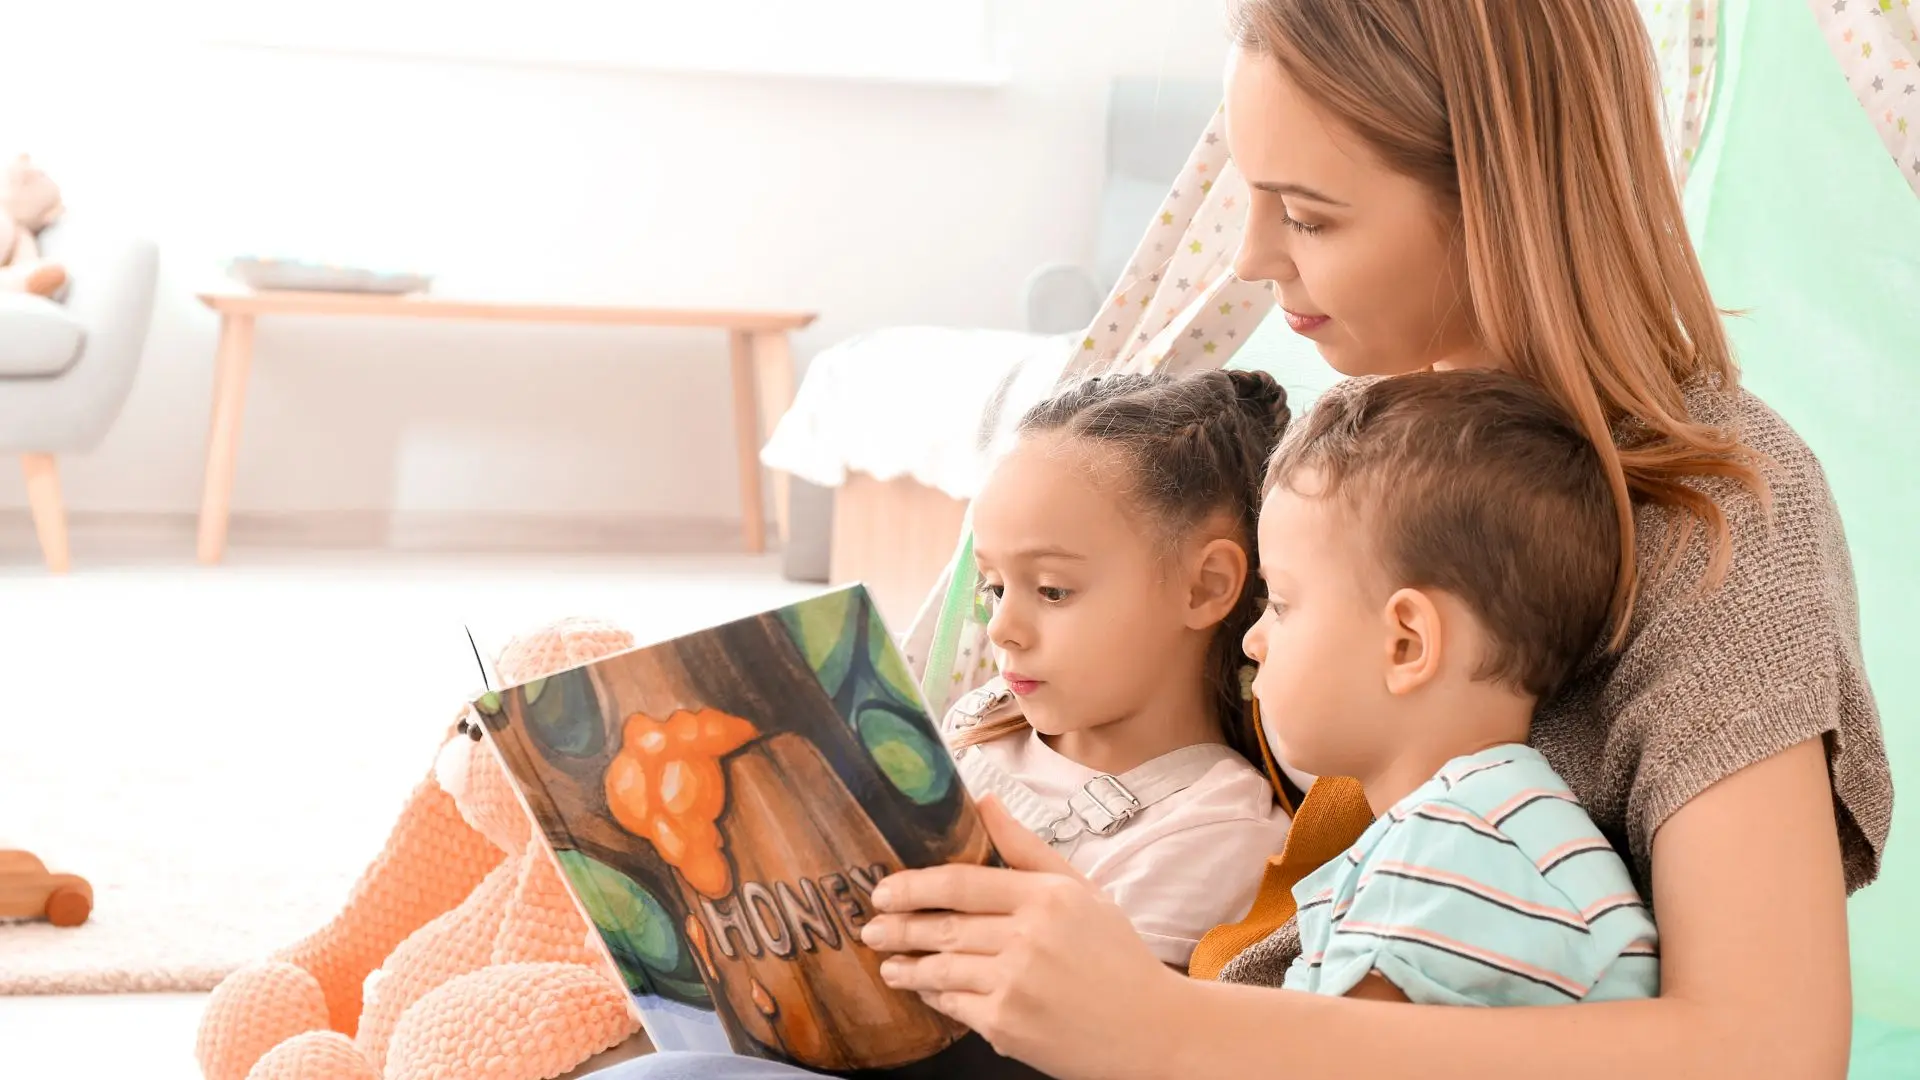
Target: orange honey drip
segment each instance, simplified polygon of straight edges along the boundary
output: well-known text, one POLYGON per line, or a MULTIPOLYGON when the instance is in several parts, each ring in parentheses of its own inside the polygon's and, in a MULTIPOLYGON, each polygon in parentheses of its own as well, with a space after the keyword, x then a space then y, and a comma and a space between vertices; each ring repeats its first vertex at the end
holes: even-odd
POLYGON ((716 821, 726 804, 726 782, 721 760, 760 734, 750 722, 712 708, 676 711, 663 721, 642 713, 631 714, 624 723, 622 747, 605 772, 604 783, 608 805, 616 821, 629 832, 651 841, 658 853, 700 893, 717 900, 733 890, 732 870, 721 849, 724 843, 716 821))

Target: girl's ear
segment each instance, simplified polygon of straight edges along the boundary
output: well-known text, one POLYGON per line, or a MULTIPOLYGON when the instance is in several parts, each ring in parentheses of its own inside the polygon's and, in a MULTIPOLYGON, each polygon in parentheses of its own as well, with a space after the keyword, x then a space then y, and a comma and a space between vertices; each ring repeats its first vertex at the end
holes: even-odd
POLYGON ((1384 611, 1386 662, 1386 688, 1390 694, 1401 695, 1411 693, 1429 683, 1440 671, 1444 642, 1439 609, 1431 595, 1419 589, 1402 588, 1389 597, 1384 611))
POLYGON ((1216 538, 1205 544, 1190 564, 1192 568, 1188 581, 1186 612, 1186 626, 1194 630, 1212 629, 1229 616, 1238 603, 1249 573, 1248 557, 1241 545, 1230 539, 1216 538))

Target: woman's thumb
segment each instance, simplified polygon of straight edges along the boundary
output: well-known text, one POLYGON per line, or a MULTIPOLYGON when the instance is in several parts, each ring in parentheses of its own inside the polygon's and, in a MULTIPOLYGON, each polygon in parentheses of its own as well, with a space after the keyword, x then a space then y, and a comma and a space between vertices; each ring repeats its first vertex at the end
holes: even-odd
POLYGON ((978 809, 992 842, 1006 864, 1013 869, 1066 875, 1085 881, 1084 877, 1048 844, 1014 818, 1004 807, 997 796, 989 795, 979 801, 978 809))

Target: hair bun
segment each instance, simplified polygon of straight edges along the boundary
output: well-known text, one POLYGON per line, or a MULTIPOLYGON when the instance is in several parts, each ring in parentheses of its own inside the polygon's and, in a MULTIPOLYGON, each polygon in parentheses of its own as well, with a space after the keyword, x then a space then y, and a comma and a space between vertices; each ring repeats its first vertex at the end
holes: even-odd
POLYGON ((1270 374, 1259 370, 1233 370, 1226 372, 1237 403, 1241 409, 1262 425, 1262 430, 1268 432, 1270 441, 1276 442, 1287 425, 1290 416, 1285 388, 1270 374))

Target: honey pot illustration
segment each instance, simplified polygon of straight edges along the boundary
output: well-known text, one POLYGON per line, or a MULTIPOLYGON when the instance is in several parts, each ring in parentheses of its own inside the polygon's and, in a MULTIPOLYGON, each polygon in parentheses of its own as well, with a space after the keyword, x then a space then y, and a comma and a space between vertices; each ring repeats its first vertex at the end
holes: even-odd
MULTIPOLYGON (((945 1049, 968 1031, 910 994, 887 988, 879 976, 880 956, 860 943, 859 930, 875 913, 870 894, 878 880, 902 868, 901 859, 811 739, 792 733, 763 734, 749 721, 714 708, 677 709, 664 719, 633 712, 623 723, 620 748, 604 771, 606 805, 623 830, 649 841, 672 870, 686 910, 685 935, 712 995, 752 1039, 806 1067, 827 1071, 885 1069, 918 1061, 945 1049)), ((992 850, 979 817, 967 806, 958 820, 950 858, 979 862, 992 850)))

